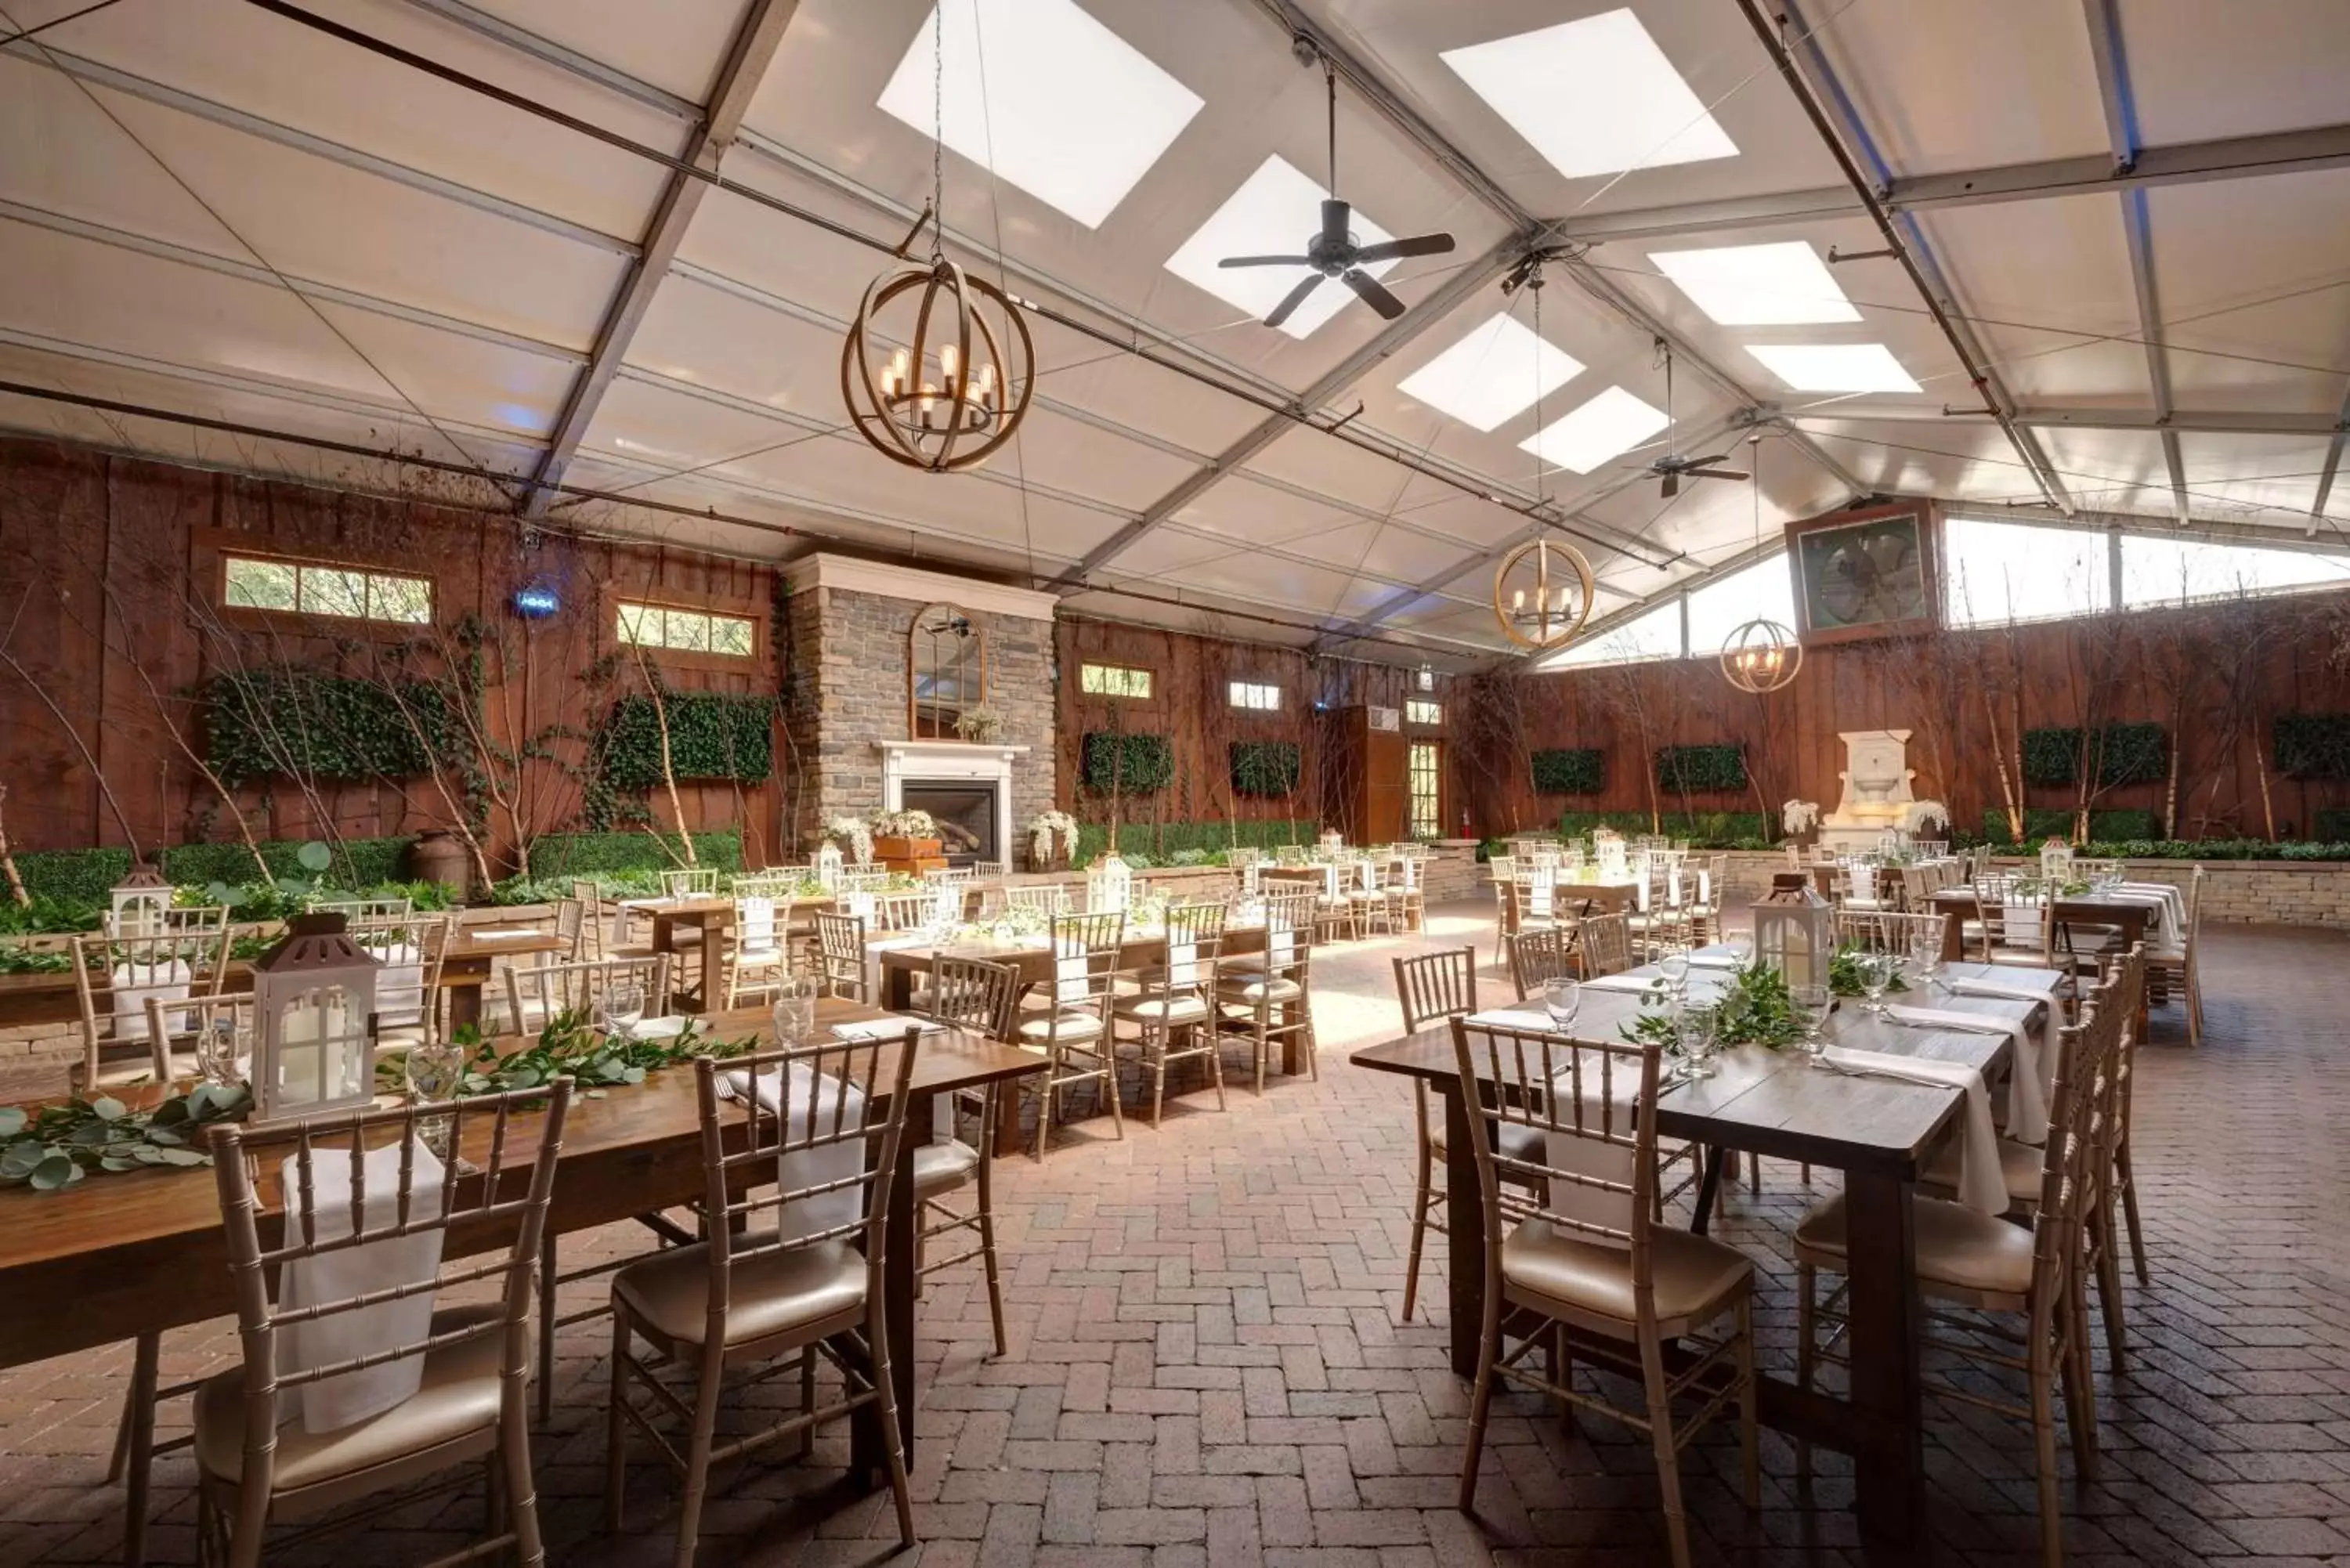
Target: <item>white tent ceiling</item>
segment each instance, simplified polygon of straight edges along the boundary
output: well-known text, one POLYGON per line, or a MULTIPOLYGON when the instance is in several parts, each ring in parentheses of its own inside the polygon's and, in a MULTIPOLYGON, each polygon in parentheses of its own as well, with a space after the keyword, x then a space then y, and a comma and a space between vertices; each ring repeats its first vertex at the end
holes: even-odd
MULTIPOLYGON (((1548 527, 1574 536, 1599 570, 1605 615, 1746 552, 1758 524, 1751 487, 1697 482, 1669 504, 1637 467, 1668 450, 1660 435, 1583 473, 1538 466, 1522 441, 1607 387, 1664 401, 1654 337, 1674 344, 1678 451, 1759 458, 1761 529, 1879 491, 2304 536, 2350 522, 2336 471, 2350 398, 2350 8, 2334 0, 1776 0, 1799 74, 1955 323, 1956 346, 1899 261, 1881 254, 1832 268, 1858 320, 1802 327, 1718 326, 1650 262, 1655 252, 1800 241, 1817 254, 1884 251, 1884 238, 1738 0, 1633 0, 1631 12, 1738 152, 1568 179, 1474 92, 1442 54, 1621 9, 1613 0, 1081 0, 1087 12, 1202 100, 1199 110, 1097 227, 949 152, 946 229, 964 261, 1038 303, 1039 398, 1018 442, 981 472, 939 478, 897 470, 845 430, 837 381, 841 327, 885 256, 851 239, 243 0, 0 0, 0 380, 84 400, 0 391, 0 424, 224 466, 381 484, 390 450, 442 463, 435 486, 561 520, 775 557, 840 540, 1059 585, 1091 612, 1181 623, 1196 609, 1240 630, 1384 657, 1482 660, 1503 647, 1483 603, 1499 553, 1548 527), (1451 232, 1453 254, 1400 263, 1384 279, 1414 310, 1391 326, 1353 302, 1301 340, 1270 329, 1166 269, 1169 257, 1270 154, 1323 177, 1322 79, 1292 57, 1298 27, 1340 60, 1341 192, 1388 233, 1451 232), (1501 310, 1528 327, 1585 367, 1543 401, 1482 432, 1398 387, 1501 310), (1918 392, 1794 392, 1748 350, 1787 344, 1885 344, 1918 392), (1498 286, 1533 244, 1561 247, 1540 292, 1498 286), (2010 421, 2003 428, 1971 389, 1970 358, 2010 421), (645 505, 533 488, 552 479, 645 505)), ((694 158, 707 123, 723 177, 882 245, 896 244, 931 189, 931 140, 876 105, 931 12, 917 0, 309 0, 311 13, 672 157, 694 158)))

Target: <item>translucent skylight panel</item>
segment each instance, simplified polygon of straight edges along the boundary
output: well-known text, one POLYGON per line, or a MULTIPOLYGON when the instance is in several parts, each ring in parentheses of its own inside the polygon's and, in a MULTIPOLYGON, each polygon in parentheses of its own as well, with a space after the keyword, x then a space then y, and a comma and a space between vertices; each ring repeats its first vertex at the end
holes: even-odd
POLYGON ((2102 534, 1953 517, 1944 524, 1942 570, 1946 623, 1952 626, 1991 626, 2093 615, 2107 608, 2110 577, 2106 539, 2102 534))
POLYGON ((1734 156, 1738 150, 1630 9, 1617 9, 1531 32, 1443 52, 1441 57, 1490 107, 1568 179, 1734 156))
POLYGON ((946 146, 1090 228, 1101 224, 1203 105, 1201 98, 1070 0, 942 0, 944 73, 934 105, 934 76, 941 49, 938 13, 926 16, 879 101, 879 108, 928 137, 936 129, 946 146))
POLYGON ((1788 386, 1797 391, 1823 393, 1918 392, 1923 389, 1882 343, 1822 345, 1749 345, 1746 350, 1788 386))
POLYGON ((1618 387, 1612 387, 1519 443, 1520 447, 1551 466, 1565 468, 1579 474, 1586 473, 1666 429, 1669 421, 1667 413, 1618 387))
MULTIPOLYGON (((1320 203, 1327 193, 1320 184, 1277 155, 1269 157, 1167 262, 1167 269, 1236 307, 1263 318, 1309 273, 1303 265, 1224 269, 1217 265, 1222 257, 1253 254, 1301 254, 1320 228, 1320 203)), ((1301 341, 1357 297, 1336 279, 1326 279, 1277 328, 1301 341)), ((1368 246, 1395 237, 1355 208, 1351 225, 1358 244, 1368 246)), ((1397 265, 1391 260, 1362 267, 1366 274, 1379 277, 1397 265)))
POLYGON ((2130 607, 2184 603, 2340 584, 2350 579, 2350 561, 2318 554, 2126 534, 2121 538, 2122 603, 2130 607))
POLYGON ((1649 261, 1713 321, 1724 327, 1856 322, 1862 318, 1812 245, 1803 241, 1650 254, 1649 261))
POLYGON ((1657 607, 1596 636, 1588 636, 1562 651, 1541 659, 1536 667, 1542 670, 1679 658, 1682 653, 1681 604, 1678 595, 1657 607))
POLYGON ((1503 311, 1398 384, 1399 391, 1482 431, 1489 431, 1582 372, 1582 363, 1503 311))
POLYGON ((1756 619, 1768 619, 1792 629, 1795 625, 1792 566, 1783 553, 1779 553, 1690 592, 1688 596, 1688 651, 1691 657, 1718 653, 1739 627, 1756 619))

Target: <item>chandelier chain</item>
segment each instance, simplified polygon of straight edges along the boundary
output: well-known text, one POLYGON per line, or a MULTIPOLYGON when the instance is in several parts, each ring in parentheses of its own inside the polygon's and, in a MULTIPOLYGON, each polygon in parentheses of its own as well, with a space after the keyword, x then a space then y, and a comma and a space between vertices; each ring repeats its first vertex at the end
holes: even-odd
POLYGON ((931 205, 933 243, 931 260, 935 264, 944 261, 943 231, 943 124, 944 15, 947 0, 938 0, 933 12, 934 51, 933 67, 933 139, 932 160, 933 191, 931 205))

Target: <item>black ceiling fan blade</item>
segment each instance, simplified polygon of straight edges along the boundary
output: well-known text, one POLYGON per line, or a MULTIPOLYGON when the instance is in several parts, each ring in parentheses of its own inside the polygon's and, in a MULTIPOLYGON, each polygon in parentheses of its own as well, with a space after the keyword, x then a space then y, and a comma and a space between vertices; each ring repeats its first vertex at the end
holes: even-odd
POLYGON ((1344 248, 1348 242, 1351 218, 1350 203, 1333 198, 1321 202, 1321 243, 1326 248, 1335 250, 1344 248))
POLYGON ((1310 259, 1303 255, 1250 255, 1222 258, 1217 265, 1221 267, 1229 268, 1270 265, 1311 265, 1310 259))
POLYGON ((1376 279, 1357 268, 1343 274, 1341 280, 1384 317, 1392 321, 1406 312, 1406 306, 1376 279))
POLYGON ((1728 480, 1743 482, 1751 478, 1751 474, 1746 472, 1710 468, 1691 468, 1679 471, 1689 477, 1697 478, 1728 480))
POLYGON ((1263 326, 1279 327, 1324 279, 1319 272, 1311 274, 1284 296, 1263 320, 1263 326))
POLYGON ((1730 455, 1727 452, 1685 458, 1676 460, 1686 468, 1708 466, 1721 462, 1730 455))
POLYGON ((1362 247, 1357 253, 1357 263, 1374 263, 1402 258, 1451 253, 1455 247, 1453 236, 1449 234, 1432 234, 1414 237, 1383 242, 1362 247))

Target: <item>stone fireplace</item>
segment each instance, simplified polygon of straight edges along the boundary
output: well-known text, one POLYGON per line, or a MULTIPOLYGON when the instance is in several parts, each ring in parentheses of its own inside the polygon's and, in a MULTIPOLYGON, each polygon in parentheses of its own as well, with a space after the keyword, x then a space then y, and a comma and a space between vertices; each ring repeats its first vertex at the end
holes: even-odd
POLYGON ((951 864, 983 858, 1019 863, 1019 826, 1054 803, 1055 722, 1053 627, 1055 596, 819 553, 786 566, 788 672, 785 723, 791 744, 792 812, 784 837, 802 857, 813 851, 826 820, 879 809, 924 809, 951 827, 944 850, 951 864), (1002 732, 986 745, 927 732, 941 728, 932 713, 915 722, 917 622, 933 628, 940 606, 952 606, 975 639, 966 681, 983 664, 980 701, 1002 720, 1002 732))

